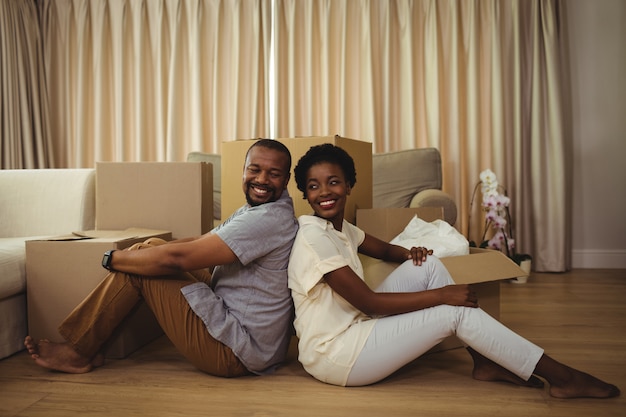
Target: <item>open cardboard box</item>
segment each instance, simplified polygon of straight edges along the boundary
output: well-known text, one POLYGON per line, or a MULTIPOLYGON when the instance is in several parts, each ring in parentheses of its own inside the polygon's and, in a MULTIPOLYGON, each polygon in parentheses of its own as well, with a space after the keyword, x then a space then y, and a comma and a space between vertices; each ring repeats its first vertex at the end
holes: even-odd
MULTIPOLYGON (((103 253, 110 249, 124 249, 138 242, 142 242, 151 237, 156 237, 166 240, 171 240, 171 232, 138 228, 131 229, 110 231, 100 230, 77 232, 69 235, 26 241, 26 256, 29 334, 37 339, 46 338, 54 342, 64 342, 57 329, 62 320, 98 285, 108 272, 100 266, 103 253)), ((107 358, 122 358, 158 337, 163 333, 152 312, 143 302, 119 328, 107 349, 107 358)))
MULTIPOLYGON (((442 262, 448 270, 456 283, 461 284, 471 284, 477 293, 481 308, 498 320, 500 316, 500 285, 502 281, 528 275, 528 273, 499 251, 475 248, 470 248, 470 255, 441 258, 442 262)), ((426 207, 422 208, 393 208, 361 209, 357 210, 357 226, 367 233, 386 241, 390 241, 402 231, 415 215, 428 222, 443 218, 443 212, 441 208, 426 207)), ((375 288, 397 265, 360 255, 364 269, 365 279, 370 287, 375 288)), ((434 351, 443 350, 463 346, 457 338, 448 338, 432 350, 434 351)))

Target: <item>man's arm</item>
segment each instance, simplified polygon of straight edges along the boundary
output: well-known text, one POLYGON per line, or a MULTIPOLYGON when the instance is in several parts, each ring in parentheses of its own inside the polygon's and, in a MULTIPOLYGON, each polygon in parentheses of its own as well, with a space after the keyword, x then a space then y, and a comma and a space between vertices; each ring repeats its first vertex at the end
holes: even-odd
POLYGON ((174 244, 167 244, 131 251, 116 251, 112 253, 111 269, 132 274, 151 276, 165 275, 174 273, 191 271, 232 263, 238 259, 228 245, 218 236, 212 233, 208 233, 196 239, 178 241, 174 244))

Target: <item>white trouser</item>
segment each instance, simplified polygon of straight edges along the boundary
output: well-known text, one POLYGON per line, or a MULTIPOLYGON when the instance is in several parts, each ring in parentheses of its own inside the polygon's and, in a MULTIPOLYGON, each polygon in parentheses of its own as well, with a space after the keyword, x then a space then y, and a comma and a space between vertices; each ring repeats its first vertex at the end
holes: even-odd
MULTIPOLYGON (((448 336, 455 335, 468 346, 527 381, 543 353, 542 349, 513 332, 479 308, 441 305, 405 314, 383 317, 378 320, 351 370, 347 382, 348 386, 366 385, 379 381, 420 356, 448 336)), ((431 256, 420 266, 415 266, 410 259, 393 271, 375 291, 379 292, 414 292, 443 287, 454 283, 450 275, 438 258, 431 256)))

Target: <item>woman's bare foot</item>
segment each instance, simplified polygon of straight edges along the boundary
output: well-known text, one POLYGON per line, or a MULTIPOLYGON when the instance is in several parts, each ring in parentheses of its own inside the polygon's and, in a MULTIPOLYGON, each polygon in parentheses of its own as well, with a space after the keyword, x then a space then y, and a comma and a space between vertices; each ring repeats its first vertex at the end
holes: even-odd
POLYGON ((560 363, 545 355, 543 355, 535 369, 537 373, 547 379, 550 384, 550 395, 559 398, 609 398, 621 395, 618 387, 612 384, 607 383, 589 374, 572 368, 560 363))
POLYGON ((56 343, 43 339, 36 343, 30 335, 25 338, 24 344, 31 356, 38 365, 53 370, 69 373, 85 373, 89 372, 94 368, 102 365, 104 361, 103 355, 99 354, 92 359, 83 357, 77 352, 67 343, 56 343))
POLYGON ((494 362, 480 354, 471 348, 467 348, 472 357, 474 362, 474 366, 472 375, 474 379, 484 381, 493 381, 506 382, 525 387, 539 388, 543 388, 544 382, 535 376, 532 376, 526 381, 494 362))

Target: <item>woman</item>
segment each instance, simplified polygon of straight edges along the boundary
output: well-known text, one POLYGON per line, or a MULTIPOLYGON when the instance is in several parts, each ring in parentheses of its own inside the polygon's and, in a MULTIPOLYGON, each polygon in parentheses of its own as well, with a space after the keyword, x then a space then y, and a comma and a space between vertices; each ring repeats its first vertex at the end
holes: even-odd
POLYGON ((446 337, 455 334, 466 344, 474 362, 473 375, 475 379, 491 381, 506 381, 529 387, 543 387, 543 381, 532 374, 543 377, 550 383, 550 395, 562 398, 588 397, 605 398, 619 395, 619 389, 592 376, 561 364, 543 353, 542 349, 514 333, 479 308, 477 296, 468 285, 455 285, 443 264, 424 247, 407 249, 389 244, 371 236, 344 220, 344 211, 347 199, 357 180, 353 159, 342 149, 330 144, 313 146, 300 160, 295 169, 297 186, 312 207, 314 214, 299 217, 300 227, 291 254, 289 266, 289 282, 296 309, 295 327, 299 340, 299 360, 310 374, 324 382, 346 386, 357 386, 376 383, 420 356, 446 337), (374 292, 366 285, 357 252, 380 259, 401 264, 374 292))

